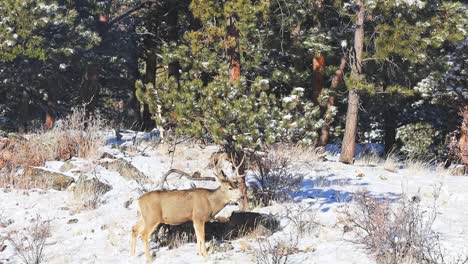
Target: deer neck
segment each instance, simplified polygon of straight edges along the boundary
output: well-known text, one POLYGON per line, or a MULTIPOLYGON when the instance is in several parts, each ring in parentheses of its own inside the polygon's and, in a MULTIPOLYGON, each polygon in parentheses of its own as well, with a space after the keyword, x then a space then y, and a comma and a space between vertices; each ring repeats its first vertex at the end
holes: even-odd
POLYGON ((226 194, 222 189, 220 186, 219 188, 210 195, 209 200, 213 212, 212 215, 213 216, 215 215, 225 207, 229 202, 230 201, 226 194))

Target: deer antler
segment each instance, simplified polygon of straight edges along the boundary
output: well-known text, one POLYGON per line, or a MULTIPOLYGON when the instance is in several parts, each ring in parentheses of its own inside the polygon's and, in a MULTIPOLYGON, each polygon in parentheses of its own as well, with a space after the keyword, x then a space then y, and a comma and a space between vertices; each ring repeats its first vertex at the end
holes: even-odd
POLYGON ((219 153, 218 155, 214 156, 213 155, 212 162, 215 176, 221 181, 226 180, 228 180, 225 174, 221 168, 220 167, 220 162, 222 159, 226 159, 226 154, 224 153, 219 153))
POLYGON ((214 179, 210 177, 199 177, 201 176, 200 172, 197 171, 192 174, 192 175, 186 172, 176 169, 170 169, 169 171, 164 174, 161 180, 161 186, 162 188, 167 181, 168 174, 169 175, 173 173, 176 173, 180 175, 179 178, 180 179, 185 176, 187 178, 190 180, 203 181, 213 181, 214 179))
POLYGON ((243 152, 242 157, 240 162, 236 167, 235 163, 235 159, 233 155, 232 154, 231 152, 231 161, 232 165, 234 168, 234 170, 236 174, 236 178, 241 178, 246 176, 244 175, 240 176, 239 171, 240 168, 243 164, 245 159, 245 155, 243 152))

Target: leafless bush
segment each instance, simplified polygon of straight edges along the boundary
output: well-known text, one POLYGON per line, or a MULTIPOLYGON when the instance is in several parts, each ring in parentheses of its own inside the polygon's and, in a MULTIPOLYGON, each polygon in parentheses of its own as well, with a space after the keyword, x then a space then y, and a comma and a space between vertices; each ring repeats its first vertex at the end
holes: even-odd
POLYGON ((21 261, 26 264, 38 264, 42 262, 44 258, 44 252, 46 241, 50 235, 50 225, 49 221, 42 220, 40 216, 33 219, 31 225, 24 229, 20 231, 14 231, 9 234, 7 238, 11 242, 17 253, 21 261))
POLYGON ((40 166, 49 160, 67 160, 74 156, 85 158, 97 156, 99 153, 98 149, 105 144, 105 140, 102 132, 105 128, 105 124, 99 115, 91 116, 87 116, 84 110, 80 109, 75 109, 72 114, 62 120, 58 121, 53 129, 49 130, 42 130, 26 137, 18 136, 9 138, 0 151, 0 167, 5 169, 10 173, 15 171, 20 167, 40 166))
POLYGON ((433 224, 437 216, 437 207, 436 203, 440 189, 434 190, 434 200, 431 208, 427 209, 421 204, 419 195, 409 198, 404 194, 398 203, 393 206, 389 201, 378 199, 373 197, 366 191, 360 191, 354 195, 354 199, 356 207, 355 211, 351 212, 346 212, 347 220, 351 225, 356 236, 354 242, 361 245, 371 254, 375 257, 378 263, 389 264, 411 263, 432 264, 461 263, 468 263, 468 258, 460 258, 452 262, 445 259, 446 253, 442 248, 439 234, 432 229, 433 224))
POLYGON ((297 231, 300 237, 301 236, 309 234, 317 227, 318 223, 315 221, 316 213, 312 208, 313 204, 294 204, 285 206, 284 205, 284 210, 285 216, 293 225, 297 231))
POLYGON ((298 234, 291 233, 286 235, 281 239, 273 239, 266 237, 260 236, 256 238, 257 246, 254 250, 254 254, 257 264, 284 264, 291 263, 291 255, 301 252, 298 248, 299 238, 298 234))
POLYGON ((299 190, 304 176, 295 174, 291 170, 291 158, 282 154, 284 153, 273 151, 269 151, 266 156, 257 156, 255 159, 256 167, 254 174, 256 181, 252 189, 255 202, 261 203, 264 206, 268 206, 272 200, 275 201, 282 201, 286 200, 290 197, 290 193, 299 190))

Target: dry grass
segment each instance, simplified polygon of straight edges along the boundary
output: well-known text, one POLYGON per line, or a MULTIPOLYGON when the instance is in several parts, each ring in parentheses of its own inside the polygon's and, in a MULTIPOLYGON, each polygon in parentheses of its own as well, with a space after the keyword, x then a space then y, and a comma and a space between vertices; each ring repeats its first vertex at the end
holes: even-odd
POLYGON ((363 155, 356 159, 354 164, 356 165, 365 166, 377 166, 380 162, 381 164, 382 160, 378 154, 374 152, 371 153, 363 155))
POLYGON ((269 148, 268 152, 273 152, 280 156, 289 157, 292 164, 305 164, 310 166, 314 166, 314 164, 320 161, 323 156, 320 150, 312 146, 303 146, 295 144, 278 143, 273 145, 269 148))
MULTIPOLYGON (((99 148, 104 145, 105 141, 102 131, 107 127, 99 115, 87 117, 84 111, 80 109, 75 109, 67 118, 58 121, 53 129, 49 130, 41 130, 26 137, 16 136, 18 137, 9 138, 7 144, 0 151, 0 167, 10 174, 18 170, 18 168, 25 168, 33 166, 42 166, 46 161, 53 160, 67 160, 74 156, 84 158, 99 156, 99 148)), ((3 179, 4 184, 6 179, 3 179)))
POLYGON ((404 167, 410 175, 421 175, 428 174, 434 172, 434 167, 431 163, 431 161, 410 159, 405 162, 405 167, 404 167))
POLYGON ((388 201, 372 197, 371 194, 365 191, 360 191, 354 195, 354 199, 356 207, 354 211, 345 213, 347 220, 354 232, 355 237, 352 242, 360 245, 370 254, 374 256, 378 263, 387 264, 415 263, 428 264, 468 263, 468 258, 462 257, 450 261, 446 260, 446 252, 442 248, 439 233, 435 232, 432 227, 437 215, 437 199, 441 188, 435 188, 434 195, 434 200, 431 208, 427 208, 421 204, 419 194, 410 198, 405 195, 402 196, 399 202, 393 205, 388 201))
POLYGON ((39 216, 32 220, 31 225, 19 231, 14 231, 9 233, 7 238, 12 244, 21 261, 26 264, 38 264, 43 262, 44 258, 44 251, 47 239, 50 237, 50 225, 48 221, 45 221, 39 216))
POLYGON ((383 168, 388 171, 393 172, 397 172, 399 168, 399 164, 398 159, 396 155, 392 153, 389 153, 386 158, 383 164, 383 168))

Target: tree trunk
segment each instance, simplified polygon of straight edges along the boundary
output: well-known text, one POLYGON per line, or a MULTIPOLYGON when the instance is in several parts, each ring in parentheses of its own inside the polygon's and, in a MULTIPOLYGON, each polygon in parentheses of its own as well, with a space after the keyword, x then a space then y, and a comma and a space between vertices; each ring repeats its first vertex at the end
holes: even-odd
POLYGON ((460 155, 460 159, 461 161, 465 166, 465 173, 468 172, 468 106, 466 105, 465 105, 462 111, 462 115, 463 121, 460 130, 461 130, 461 134, 459 142, 460 155))
POLYGON ((99 79, 100 67, 98 64, 89 64, 87 68, 82 80, 80 88, 80 98, 81 104, 84 108, 88 115, 94 111, 97 104, 99 91, 100 87, 98 77, 99 79))
MULTIPOLYGON (((340 157, 340 161, 348 164, 353 162, 355 151, 355 140, 358 121, 359 99, 358 91, 352 87, 348 96, 348 107, 347 111, 345 132, 342 144, 342 148, 340 157)), ((354 43, 354 50, 355 56, 352 71, 353 78, 360 79, 362 71, 362 62, 364 39, 364 21, 365 9, 362 0, 356 0, 357 9, 356 13, 357 15, 354 43)))
MULTIPOLYGON (((154 88, 156 85, 156 75, 157 61, 157 57, 155 51, 151 50, 147 53, 147 55, 145 61, 146 62, 146 66, 144 82, 144 89, 146 92, 146 85, 151 84, 154 88)), ((151 118, 151 114, 148 103, 143 103, 142 124, 142 129, 145 130, 149 130, 153 128, 154 127, 154 123, 152 119, 151 118)))
POLYGON ((354 89, 349 91, 348 101, 348 105, 346 119, 346 124, 344 138, 342 144, 342 148, 340 157, 340 161, 344 163, 349 164, 353 163, 353 161, 355 150, 355 139, 357 127, 358 114, 359 102, 359 96, 358 92, 354 89))
POLYGON ((241 64, 240 64, 239 41, 239 32, 235 24, 235 18, 232 16, 228 18, 227 29, 227 40, 228 42, 227 53, 229 57, 229 81, 232 83, 236 82, 240 77, 241 64))
POLYGON ((20 98, 19 114, 18 112, 19 119, 17 125, 19 132, 26 132, 28 128, 28 121, 30 117, 29 115, 30 109, 30 98, 29 94, 26 89, 23 88, 22 93, 21 100, 20 98))
MULTIPOLYGON (((179 8, 177 5, 177 1, 174 1, 169 7, 169 11, 167 16, 168 34, 168 41, 171 42, 176 42, 179 38, 179 27, 178 23, 179 11, 178 13, 179 8)), ((169 62, 168 69, 168 76, 170 77, 174 76, 177 81, 177 83, 179 83, 180 73, 179 74, 180 67, 179 62, 176 60, 169 62)))
POLYGON ((315 105, 319 105, 318 99, 320 95, 323 88, 323 71, 325 60, 324 56, 320 55, 313 58, 312 71, 312 80, 313 78, 312 87, 312 101, 315 105))
MULTIPOLYGON (((136 94, 135 83, 139 76, 140 75, 138 67, 138 54, 136 42, 134 38, 132 38, 128 41, 129 59, 127 64, 129 75, 128 85, 127 91, 127 95, 128 101, 125 108, 126 115, 125 119, 129 120, 123 124, 130 128, 134 124, 142 123, 142 119, 140 117, 140 108, 136 94)), ((135 31, 135 25, 134 24, 129 30, 132 35, 135 31)))
POLYGON ((51 80, 47 82, 47 107, 45 123, 45 129, 49 129, 53 128, 57 115, 57 95, 56 84, 52 78, 51 80))
POLYGON ((324 125, 321 129, 320 137, 319 141, 318 146, 326 146, 328 142, 329 138, 329 134, 330 126, 333 120, 331 119, 333 118, 332 113, 332 109, 334 106, 336 89, 341 82, 344 71, 347 61, 346 57, 344 55, 341 59, 341 63, 332 80, 330 89, 330 93, 327 104, 327 107, 324 119, 324 125))
POLYGON ((393 113, 387 110, 384 114, 384 135, 385 153, 388 154, 392 151, 396 141, 396 128, 395 120, 394 122, 395 117, 393 113))

